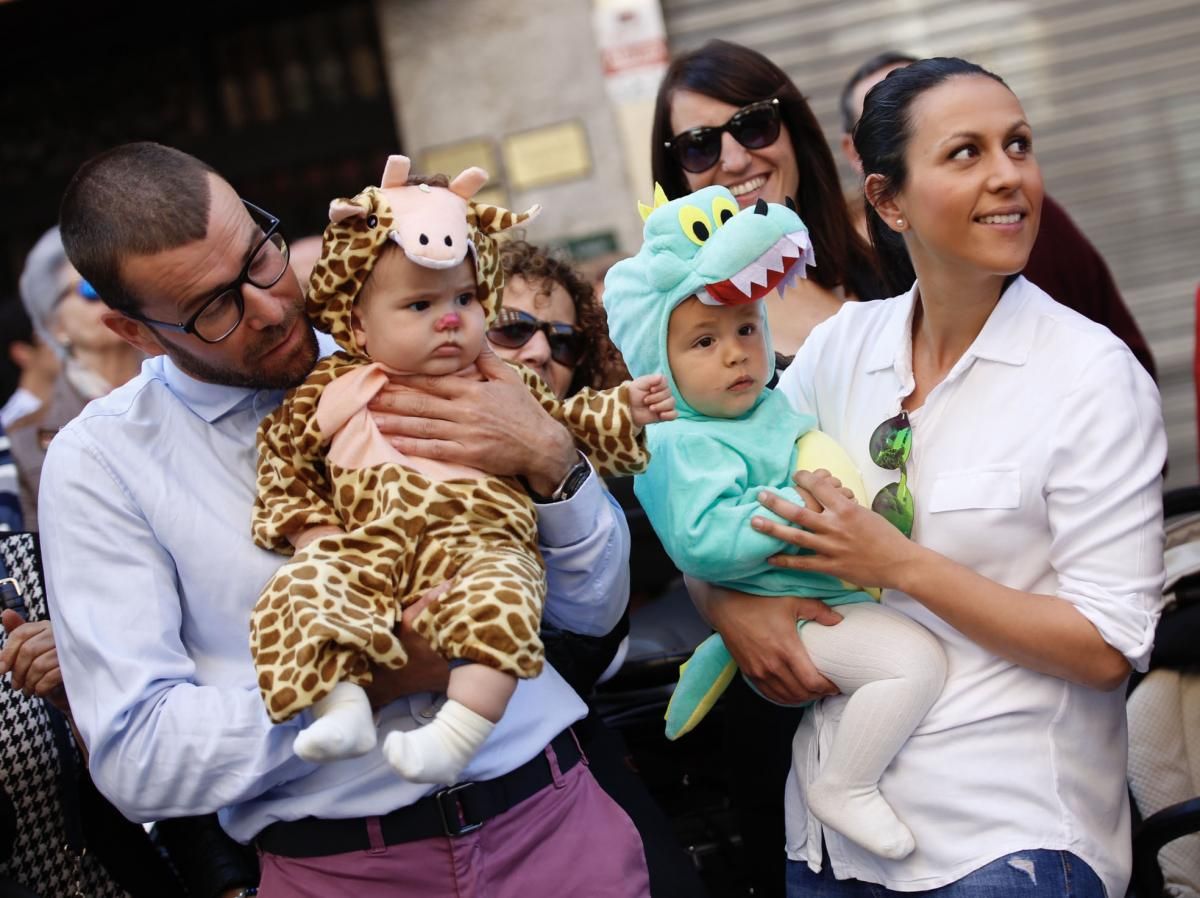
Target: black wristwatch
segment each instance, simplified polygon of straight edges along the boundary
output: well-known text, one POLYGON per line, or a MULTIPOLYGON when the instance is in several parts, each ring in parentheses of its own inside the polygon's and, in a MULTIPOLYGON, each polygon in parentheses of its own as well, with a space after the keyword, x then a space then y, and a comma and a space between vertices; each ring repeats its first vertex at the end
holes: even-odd
POLYGON ((573 497, 587 480, 592 470, 590 464, 580 452, 578 462, 570 468, 562 480, 548 497, 535 491, 523 477, 522 481, 526 490, 532 500, 535 504, 546 504, 568 500, 573 497))

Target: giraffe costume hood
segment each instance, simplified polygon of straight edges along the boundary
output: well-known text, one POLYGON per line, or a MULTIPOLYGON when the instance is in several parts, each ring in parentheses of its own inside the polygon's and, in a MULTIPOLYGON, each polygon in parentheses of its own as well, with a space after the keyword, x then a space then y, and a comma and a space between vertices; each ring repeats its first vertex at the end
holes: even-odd
POLYGON ((470 167, 443 186, 432 183, 409 183, 410 159, 400 154, 389 158, 379 187, 368 187, 356 196, 332 200, 320 258, 314 268, 307 291, 306 312, 316 327, 330 334, 345 351, 359 359, 367 356, 357 344, 351 326, 351 311, 362 287, 389 241, 401 248, 412 262, 430 268, 452 268, 471 255, 475 265, 477 292, 489 327, 500 310, 504 278, 499 260, 498 233, 534 219, 542 210, 538 204, 519 214, 471 199, 489 177, 482 168, 470 167))

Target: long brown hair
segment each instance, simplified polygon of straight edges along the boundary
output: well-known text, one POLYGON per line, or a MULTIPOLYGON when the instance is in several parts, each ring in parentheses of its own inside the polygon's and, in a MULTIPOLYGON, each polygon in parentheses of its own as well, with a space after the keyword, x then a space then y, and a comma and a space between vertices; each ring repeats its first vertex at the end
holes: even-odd
POLYGON ((737 107, 774 97, 780 100, 781 113, 795 152, 800 181, 794 201, 810 232, 818 264, 812 273, 813 279, 827 289, 842 286, 863 300, 879 295, 879 273, 873 253, 855 231, 845 205, 834 158, 815 116, 794 82, 764 55, 741 45, 713 39, 701 47, 676 58, 665 73, 657 95, 651 139, 653 177, 671 200, 690 193, 685 173, 664 145, 672 138, 671 103, 675 90, 688 90, 737 107))

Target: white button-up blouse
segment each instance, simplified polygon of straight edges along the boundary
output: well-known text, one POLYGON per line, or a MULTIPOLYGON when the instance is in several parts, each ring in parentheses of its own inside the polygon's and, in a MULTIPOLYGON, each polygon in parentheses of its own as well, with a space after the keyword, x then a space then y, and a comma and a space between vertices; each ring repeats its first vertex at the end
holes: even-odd
MULTIPOLYGON (((917 511, 912 539, 1006 586, 1069 600, 1136 669, 1145 669, 1161 602, 1163 571, 1161 481, 1166 445, 1157 388, 1125 346, 1105 328, 1058 304, 1022 277, 1007 288, 979 336, 911 418, 913 437, 908 473, 917 511)), ((883 860, 828 830, 823 831, 835 873, 905 891, 936 888, 1008 853, 1042 848, 1072 851, 1096 869, 1112 897, 1124 894, 1130 867, 1129 817, 1125 781, 1126 742, 1124 690, 1102 692, 1021 667, 988 653, 904 593, 888 590, 882 600, 928 627, 941 640, 949 662, 944 692, 881 779, 881 791, 914 833, 918 849, 904 861, 883 860)), ((815 329, 778 385, 798 411, 811 413, 859 464, 870 496, 899 475, 871 463, 868 438, 913 389, 911 327, 916 288, 896 299, 845 304, 839 313, 815 329)), ((788 857, 820 869, 822 827, 806 810, 803 786, 814 777, 846 699, 839 697, 818 704, 798 730, 786 796, 788 857)))

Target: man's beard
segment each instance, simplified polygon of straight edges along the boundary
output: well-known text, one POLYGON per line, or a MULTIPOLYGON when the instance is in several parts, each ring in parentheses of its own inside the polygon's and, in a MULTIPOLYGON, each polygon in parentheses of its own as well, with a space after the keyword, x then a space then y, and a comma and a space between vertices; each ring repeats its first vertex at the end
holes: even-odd
POLYGON ((315 365, 319 351, 317 337, 311 327, 303 325, 304 340, 299 348, 286 358, 280 359, 274 368, 263 367, 258 357, 285 337, 295 323, 293 319, 286 323, 262 332, 254 345, 246 351, 249 356, 244 369, 219 366, 200 358, 173 342, 169 342, 159 337, 159 342, 179 368, 196 379, 215 384, 242 388, 263 389, 287 389, 301 384, 315 365))

